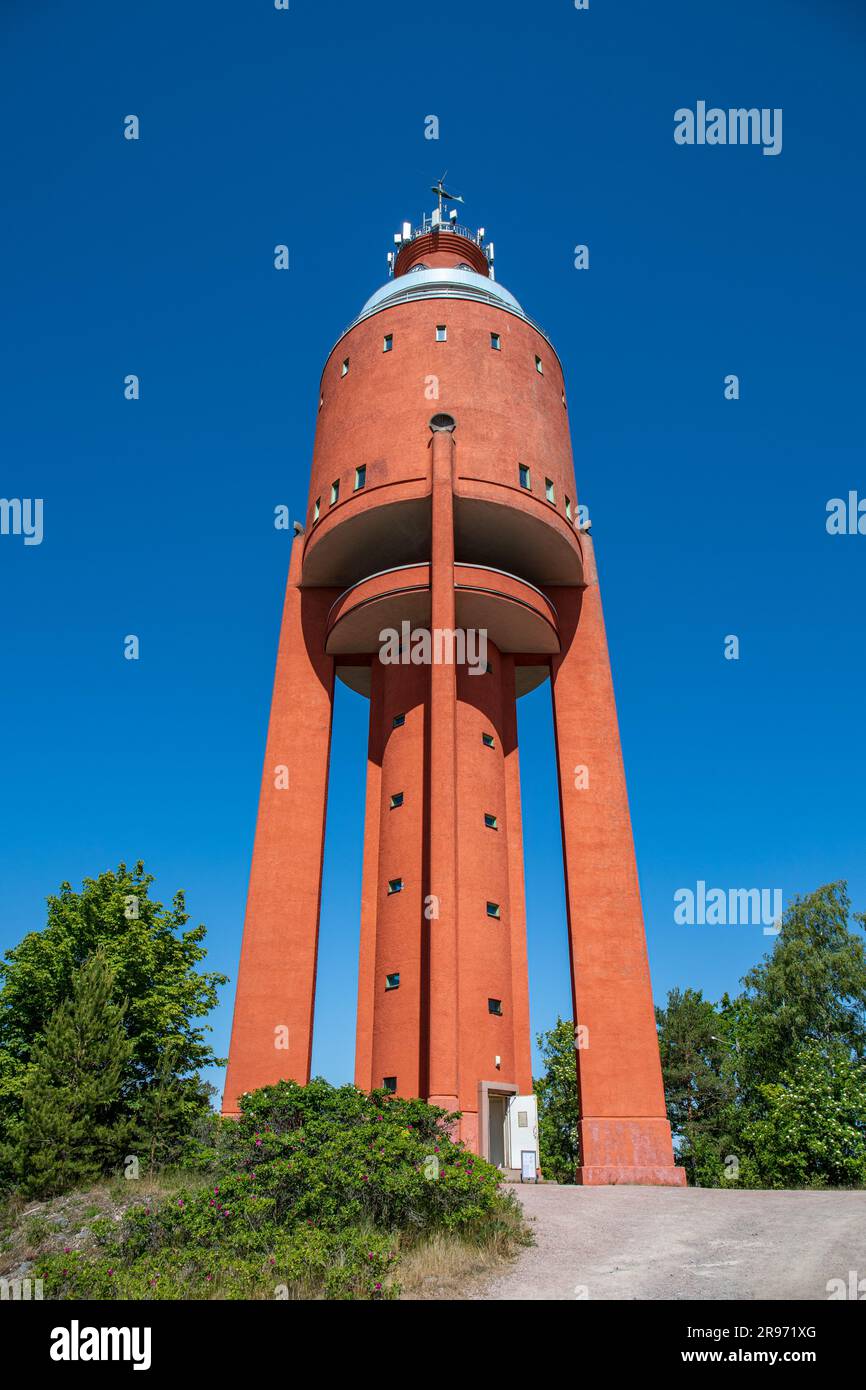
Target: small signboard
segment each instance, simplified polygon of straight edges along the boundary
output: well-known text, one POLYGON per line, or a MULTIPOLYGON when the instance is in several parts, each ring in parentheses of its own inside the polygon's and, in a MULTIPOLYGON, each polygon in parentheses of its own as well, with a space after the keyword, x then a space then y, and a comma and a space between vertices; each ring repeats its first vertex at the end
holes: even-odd
POLYGON ((537 1155, 535 1150, 521 1150, 521 1182, 528 1181, 533 1181, 537 1182, 537 1155))

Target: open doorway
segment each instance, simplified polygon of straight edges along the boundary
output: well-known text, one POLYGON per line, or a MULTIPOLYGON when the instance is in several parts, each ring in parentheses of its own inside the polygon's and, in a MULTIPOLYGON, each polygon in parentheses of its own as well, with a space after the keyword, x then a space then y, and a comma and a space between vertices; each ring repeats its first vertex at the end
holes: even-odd
POLYGON ((511 1168, 512 1164, 509 1119, 510 1102, 517 1096, 518 1089, 515 1084, 497 1080, 479 1082, 478 1105, 479 1129, 479 1153, 490 1162, 506 1170, 511 1168))
POLYGON ((504 1095, 490 1093, 489 1098, 489 1160, 493 1165, 505 1168, 506 1164, 506 1099, 504 1095))

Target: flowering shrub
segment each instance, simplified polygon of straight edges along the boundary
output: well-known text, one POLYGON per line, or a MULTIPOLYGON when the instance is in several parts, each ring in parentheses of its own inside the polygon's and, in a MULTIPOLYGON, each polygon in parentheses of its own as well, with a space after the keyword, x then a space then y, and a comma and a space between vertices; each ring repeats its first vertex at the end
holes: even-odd
POLYGON ((39 1262, 49 1298, 234 1298, 275 1297, 383 1298, 397 1296, 395 1244, 439 1231, 475 1231, 514 1203, 500 1192, 499 1172, 451 1138, 448 1126, 454 1117, 419 1100, 402 1100, 378 1091, 368 1095, 348 1085, 337 1089, 318 1078, 305 1087, 287 1081, 242 1097, 240 1119, 222 1122, 215 1150, 200 1159, 212 1177, 206 1186, 132 1208, 118 1230, 103 1231, 99 1256, 57 1255, 39 1262))
POLYGON ((745 1137, 753 1149, 754 1185, 779 1188, 803 1186, 865 1186, 866 1177, 866 1063, 854 1059, 847 1048, 809 1041, 801 1046, 792 1065, 777 1082, 760 1087, 765 1104, 765 1115, 745 1126, 745 1137))

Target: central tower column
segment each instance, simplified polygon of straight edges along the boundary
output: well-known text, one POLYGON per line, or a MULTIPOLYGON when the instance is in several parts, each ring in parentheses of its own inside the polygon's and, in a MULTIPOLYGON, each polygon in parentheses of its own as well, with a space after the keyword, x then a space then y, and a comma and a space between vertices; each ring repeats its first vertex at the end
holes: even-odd
MULTIPOLYGON (((424 906, 429 941, 429 1035, 428 1100, 450 1111, 458 1109, 459 1084, 458 1065, 458 934, 456 756, 456 667, 450 662, 430 662, 430 727, 429 874, 430 902, 424 906)), ((454 631, 456 625, 454 575, 453 473, 453 422, 443 428, 434 428, 430 444, 432 453, 431 634, 454 631)))

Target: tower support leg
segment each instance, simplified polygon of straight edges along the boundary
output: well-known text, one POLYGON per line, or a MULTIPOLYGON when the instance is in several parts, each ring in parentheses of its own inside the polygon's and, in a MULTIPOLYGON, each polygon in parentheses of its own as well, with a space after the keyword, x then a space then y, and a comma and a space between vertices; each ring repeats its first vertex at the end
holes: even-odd
POLYGON ((685 1170, 674 1165, 670 1128, 667 1120, 638 880, 611 673, 598 584, 589 536, 582 537, 589 563, 586 588, 551 590, 560 618, 562 653, 552 661, 552 691, 561 812, 576 1040, 577 1081, 580 1100, 580 1164, 577 1181, 589 1185, 621 1183, 684 1185, 685 1170))
POLYGON ((237 1113, 239 1095, 282 1079, 309 1082, 333 693, 333 661, 324 652, 326 617, 334 596, 332 590, 299 588, 303 536, 294 541, 283 613, 249 887, 223 1109, 223 1114, 237 1113))

